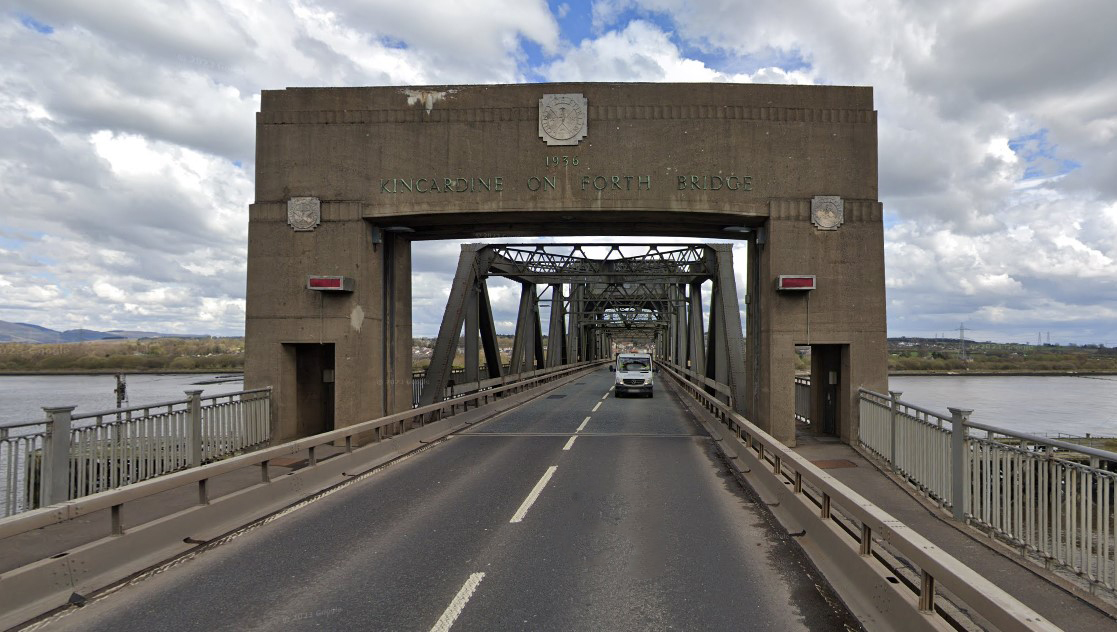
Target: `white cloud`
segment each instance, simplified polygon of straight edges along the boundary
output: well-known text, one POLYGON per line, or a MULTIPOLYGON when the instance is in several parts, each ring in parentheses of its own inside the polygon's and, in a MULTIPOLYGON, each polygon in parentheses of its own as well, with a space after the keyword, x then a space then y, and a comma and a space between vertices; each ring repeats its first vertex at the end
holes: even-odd
MULTIPOLYGON (((597 43, 629 38, 634 56, 651 48, 663 60, 680 50, 679 42, 722 59, 721 68, 705 65, 712 72, 750 72, 773 59, 811 82, 873 86, 880 115, 880 189, 890 227, 886 236, 892 334, 933 334, 961 319, 995 337, 999 330, 983 320, 993 313, 1032 314, 1032 323, 1076 322, 1075 331, 1089 341, 1113 338, 1111 326, 1100 318, 1117 297, 1113 219, 1107 212, 1117 195, 1117 147, 1107 141, 1117 134, 1117 80, 1108 61, 1117 57, 1117 45, 1107 30, 1117 16, 1117 4, 1086 0, 1056 5, 1034 1, 986 3, 978 10, 969 3, 831 2, 786 3, 773 0, 749 3, 749 20, 728 20, 723 4, 667 0, 621 1, 595 4, 598 39, 584 42, 556 68, 585 59, 581 67, 600 72, 613 51, 597 43), (635 38, 631 23, 613 22, 631 9, 667 16, 675 36, 635 38), (1046 144, 1038 156, 1016 153, 1011 140, 1043 132, 1046 144), (1061 164, 1072 168, 1066 176, 1048 172, 1061 164), (1042 167, 1049 171, 1038 178, 1028 170, 1042 167), (1091 329, 1080 315, 1095 314, 1091 329)), ((687 54, 678 62, 660 67, 685 67, 687 54)))
POLYGON ((759 68, 754 74, 726 74, 709 67, 702 61, 685 57, 671 39, 669 34, 648 21, 634 20, 620 30, 611 30, 594 39, 583 40, 578 46, 564 52, 559 59, 541 68, 542 73, 551 81, 653 81, 676 82, 763 82, 808 83, 809 79, 804 73, 772 67, 759 68))
POLYGON ((509 82, 522 80, 523 75, 517 64, 523 40, 535 43, 546 51, 554 51, 558 42, 558 25, 544 0, 477 0, 470 2, 443 0, 405 4, 392 0, 341 1, 331 3, 328 9, 308 4, 304 6, 330 21, 350 25, 362 33, 366 47, 397 48, 402 44, 422 68, 422 74, 432 83, 509 82))
POLYGON ((718 74, 699 61, 681 58, 665 33, 648 23, 641 21, 633 21, 622 31, 611 31, 596 39, 583 41, 578 48, 565 54, 562 59, 551 64, 543 70, 548 79, 559 81, 631 81, 644 80, 667 81, 712 81, 718 74))
POLYGON ((97 298, 117 302, 121 302, 125 301, 127 296, 123 290, 104 280, 97 280, 92 283, 92 289, 94 294, 97 298))
MULTIPOLYGON (((873 85, 879 116, 880 196, 885 205, 890 323, 893 334, 931 334, 965 322, 989 336, 1064 326, 1082 341, 1114 342, 1111 321, 1117 300, 1117 74, 1111 70, 1117 55, 1117 4, 1106 0, 917 3, 889 0, 724 3, 694 0, 597 0, 587 16, 565 2, 552 10, 541 0, 436 1, 411 5, 385 0, 200 0, 196 2, 16 0, 0 22, 0 192, 6 204, 0 223, 0 319, 31 321, 54 327, 95 326, 239 333, 243 325, 247 206, 253 196, 254 119, 260 90, 293 86, 512 82, 535 76, 554 81, 715 81, 873 85), (560 33, 559 24, 590 22, 589 36, 560 33), (22 24, 22 15, 55 28, 48 35, 22 24)), ((459 245, 450 242, 414 245, 416 334, 438 328, 459 245)), ((492 290, 499 321, 513 318, 519 289, 507 283, 492 290)))

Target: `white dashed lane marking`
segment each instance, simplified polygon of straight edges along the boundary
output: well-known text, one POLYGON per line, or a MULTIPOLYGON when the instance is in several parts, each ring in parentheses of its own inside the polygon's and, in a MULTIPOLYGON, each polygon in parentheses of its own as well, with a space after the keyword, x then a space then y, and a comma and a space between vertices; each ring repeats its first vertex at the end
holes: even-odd
POLYGON ((527 512, 536 500, 546 485, 557 469, 557 466, 550 466, 512 517, 509 523, 518 523, 523 520, 527 512))
POLYGON ((485 575, 484 571, 471 574, 439 619, 431 629, 431 632, 448 632, 460 614, 485 575))

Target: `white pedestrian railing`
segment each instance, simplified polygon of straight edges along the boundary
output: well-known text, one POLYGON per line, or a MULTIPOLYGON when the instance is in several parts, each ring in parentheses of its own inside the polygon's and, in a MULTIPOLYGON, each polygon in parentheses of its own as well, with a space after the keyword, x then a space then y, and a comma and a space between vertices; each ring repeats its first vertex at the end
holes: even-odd
POLYGON ((927 495, 945 506, 952 506, 952 487, 950 418, 903 402, 892 396, 886 396, 862 389, 860 393, 860 441, 862 445, 891 464, 895 472, 906 478, 927 495), (892 424, 893 406, 897 421, 896 426, 892 424))
POLYGON ((40 421, 0 427, 0 517, 11 515, 31 508, 41 486, 41 469, 31 455, 42 455, 44 444, 46 422, 40 421))
POLYGON ((1105 468, 1117 467, 1117 453, 1110 452, 968 421, 972 410, 951 408, 949 417, 900 401, 898 391, 888 395, 860 389, 860 444, 893 466, 894 471, 953 512, 955 519, 977 525, 1028 554, 1034 554, 1047 563, 1066 567, 1091 583, 1113 591, 1117 585, 1117 552, 1115 514, 1116 473, 1105 468))
POLYGON ((807 377, 796 377, 794 389, 795 397, 795 416, 797 421, 804 422, 809 422, 810 418, 810 379, 807 377))
POLYGON ((126 485, 258 447, 270 441, 270 387, 202 398, 201 391, 188 391, 186 399, 121 409, 74 415, 74 407, 45 408, 47 418, 43 421, 0 428, 0 517, 126 485))

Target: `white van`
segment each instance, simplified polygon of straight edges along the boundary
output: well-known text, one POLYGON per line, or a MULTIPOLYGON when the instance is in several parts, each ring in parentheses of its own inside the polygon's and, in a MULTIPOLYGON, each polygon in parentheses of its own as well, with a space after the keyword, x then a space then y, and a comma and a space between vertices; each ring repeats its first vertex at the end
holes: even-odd
POLYGON ((651 355, 646 353, 622 353, 617 355, 615 363, 610 366, 610 371, 615 372, 615 385, 614 396, 619 397, 623 394, 637 393, 644 394, 648 397, 653 397, 653 376, 654 370, 651 355))

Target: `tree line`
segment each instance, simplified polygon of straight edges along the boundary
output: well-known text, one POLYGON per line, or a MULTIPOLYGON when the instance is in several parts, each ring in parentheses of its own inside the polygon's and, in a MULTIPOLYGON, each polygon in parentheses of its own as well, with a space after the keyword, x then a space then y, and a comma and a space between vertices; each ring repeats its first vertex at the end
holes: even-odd
POLYGON ((1061 372, 1098 373, 1117 372, 1117 355, 1106 349, 1061 347, 1057 348, 1035 347, 1030 351, 988 350, 967 351, 965 359, 959 351, 934 350, 915 350, 891 351, 889 357, 889 370, 894 371, 934 372, 955 371, 986 372, 1061 372))
POLYGON ((135 340, 103 340, 74 343, 50 344, 7 343, 0 344, 0 372, 139 372, 242 371, 244 364, 244 338, 150 338, 135 340))
MULTIPOLYGON (((12 373, 87 372, 215 372, 244 370, 244 337, 203 337, 199 338, 148 338, 136 340, 105 340, 56 344, 0 343, 0 372, 12 373)), ((987 343, 968 351, 964 360, 959 349, 950 349, 941 344, 922 344, 890 340, 889 371, 938 372, 956 371, 1003 372, 1117 372, 1117 351, 1104 347, 1093 347, 996 345, 987 343)), ((413 362, 416 369, 424 369, 429 362, 429 350, 434 340, 416 338, 413 362)), ((800 352, 795 359, 797 372, 809 371, 810 357, 800 352)), ((512 337, 500 336, 499 346, 506 350, 512 346, 512 337)), ((458 356, 454 365, 460 366, 464 359, 458 356)), ((507 351, 501 356, 507 361, 507 351)))

